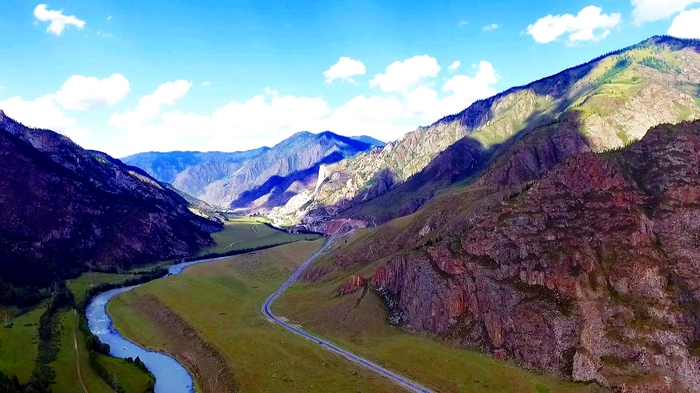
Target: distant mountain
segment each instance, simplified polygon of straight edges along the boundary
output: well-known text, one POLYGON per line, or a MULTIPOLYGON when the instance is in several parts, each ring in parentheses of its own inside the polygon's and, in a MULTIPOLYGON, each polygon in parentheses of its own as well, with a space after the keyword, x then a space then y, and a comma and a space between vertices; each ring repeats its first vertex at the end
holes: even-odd
POLYGON ((285 204, 301 190, 311 187, 316 183, 319 169, 321 164, 331 164, 378 146, 384 146, 383 142, 367 136, 353 138, 341 136, 328 131, 317 134, 306 132, 298 133, 270 148, 267 147, 246 152, 224 153, 173 152, 169 153, 145 153, 125 158, 124 161, 148 171, 161 181, 170 182, 177 189, 213 205, 249 213, 266 211, 285 204))
POLYGON ((270 215, 282 224, 302 224, 311 229, 331 231, 375 225, 413 212, 449 186, 470 183, 484 170, 492 174, 483 184, 517 184, 536 179, 554 165, 572 154, 585 150, 598 152, 622 147, 642 137, 651 126, 700 118, 700 98, 697 93, 700 80, 700 41, 678 39, 664 36, 652 38, 631 47, 610 53, 586 63, 524 86, 512 88, 488 99, 478 101, 460 113, 446 117, 427 127, 421 127, 397 141, 334 164, 321 166, 319 185, 301 192, 285 206, 273 210, 270 215))
POLYGON ((148 262, 191 255, 204 246, 213 244, 209 233, 221 229, 221 223, 201 217, 191 212, 186 201, 139 169, 127 165, 103 153, 84 150, 67 138, 52 131, 28 128, 6 116, 0 110, 0 227, 0 283, 19 285, 44 285, 88 267, 96 268, 127 267, 148 262))
MULTIPOLYGON (((224 168, 238 168, 242 162, 256 157, 266 152, 269 148, 264 147, 253 150, 227 153, 228 152, 206 152, 184 151, 162 152, 150 152, 140 153, 125 157, 121 159, 124 163, 141 168, 154 178, 166 183, 173 183, 179 174, 188 168, 206 163, 211 164, 217 164, 224 168)), ((224 172, 231 172, 236 169, 225 169, 224 172)))

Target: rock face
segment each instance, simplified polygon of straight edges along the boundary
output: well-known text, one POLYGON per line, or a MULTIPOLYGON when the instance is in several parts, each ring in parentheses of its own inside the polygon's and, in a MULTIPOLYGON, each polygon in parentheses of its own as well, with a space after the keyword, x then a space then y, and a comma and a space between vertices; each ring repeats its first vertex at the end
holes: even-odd
POLYGON ((270 148, 266 147, 250 151, 229 153, 215 152, 205 152, 142 153, 125 158, 125 162, 140 167, 161 181, 171 183, 176 188, 205 202, 225 208, 236 209, 244 213, 255 213, 266 212, 275 207, 284 205, 300 192, 316 185, 319 166, 331 164, 378 146, 383 146, 382 142, 370 137, 349 138, 329 132, 314 134, 307 132, 300 132, 270 148))
MULTIPOLYGON (((393 322, 413 331, 435 333, 464 346, 489 351, 498 357, 514 359, 534 369, 562 374, 579 381, 592 381, 620 392, 652 391, 671 392, 700 390, 700 175, 700 121, 673 126, 663 125, 648 131, 643 139, 622 150, 605 154, 581 153, 565 159, 532 185, 511 193, 499 203, 486 204, 461 215, 443 216, 443 206, 460 204, 460 196, 445 197, 442 205, 429 205, 419 213, 416 224, 393 235, 404 251, 391 251, 365 241, 362 252, 372 254, 368 259, 347 255, 333 256, 343 268, 388 255, 388 262, 377 269, 370 284, 387 302, 393 322)), ((479 180, 483 184, 499 182, 533 161, 519 158, 507 161, 509 170, 491 172, 479 180)))
POLYGON ((654 37, 637 45, 617 51, 527 85, 510 89, 493 97, 476 102, 460 113, 446 117, 427 127, 422 127, 395 142, 334 164, 322 167, 318 185, 304 193, 305 201, 293 201, 304 210, 280 208, 272 211, 271 218, 291 224, 303 224, 310 229, 322 231, 336 218, 356 219, 366 226, 373 226, 413 212, 448 185, 475 179, 479 170, 488 168, 496 173, 483 181, 489 184, 515 184, 536 179, 549 168, 572 153, 587 149, 599 152, 622 147, 642 137, 649 128, 656 125, 700 118, 696 85, 700 82, 700 43, 696 40, 685 40, 668 37, 654 37), (469 147, 468 155, 473 158, 464 169, 454 165, 455 153, 469 147), (501 156, 518 144, 522 157, 513 157, 511 162, 501 162, 501 156), (560 123, 568 123, 575 134, 552 136, 551 132, 558 129, 560 123), (540 144, 527 146, 522 143, 523 138, 540 144), (412 176, 421 176, 422 180, 411 183, 412 176), (536 159, 528 163, 517 163, 522 159, 536 159), (459 140, 462 146, 452 147, 459 140), (439 177, 429 177, 425 172, 439 177))
POLYGON ((354 292, 360 289, 365 287, 367 285, 367 281, 364 277, 357 275, 353 275, 350 279, 339 288, 339 293, 341 296, 349 294, 354 292))
POLYGON ((65 137, 51 131, 28 128, 7 117, 0 110, 0 267, 0 278, 24 285, 44 285, 86 267, 125 267, 152 261, 186 256, 213 242, 208 233, 221 229, 221 224, 194 214, 189 210, 187 202, 137 168, 131 167, 103 153, 84 150, 65 137))

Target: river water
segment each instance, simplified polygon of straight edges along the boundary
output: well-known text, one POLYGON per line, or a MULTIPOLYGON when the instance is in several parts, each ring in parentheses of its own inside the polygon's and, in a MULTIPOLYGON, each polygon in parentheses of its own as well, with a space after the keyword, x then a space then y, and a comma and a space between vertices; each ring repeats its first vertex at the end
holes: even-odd
MULTIPOLYGON (((106 311, 106 305, 112 298, 137 286, 108 290, 92 298, 86 310, 86 315, 90 331, 97 336, 102 342, 110 345, 110 356, 122 358, 130 357, 134 358, 139 357, 156 378, 155 393, 193 393, 193 379, 186 369, 174 359, 161 353, 149 351, 124 338, 113 326, 112 321, 106 311)), ((195 264, 219 260, 224 258, 217 258, 207 260, 188 262, 172 265, 169 269, 169 275, 179 274, 187 267, 195 264)))

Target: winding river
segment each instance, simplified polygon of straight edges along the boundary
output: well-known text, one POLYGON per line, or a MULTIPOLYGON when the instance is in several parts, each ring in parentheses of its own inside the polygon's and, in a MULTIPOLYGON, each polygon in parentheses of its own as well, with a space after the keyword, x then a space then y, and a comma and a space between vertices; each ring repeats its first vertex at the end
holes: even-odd
MULTIPOLYGON (((124 338, 113 326, 112 321, 106 311, 106 305, 112 298, 137 286, 119 288, 103 292, 93 297, 86 309, 86 314, 90 331, 99 337, 102 342, 110 345, 110 355, 115 357, 124 358, 130 357, 134 358, 139 357, 156 378, 155 393, 194 393, 193 379, 186 369, 173 358, 161 353, 149 351, 124 338)), ((185 268, 195 264, 219 260, 224 258, 214 258, 200 261, 187 262, 173 265, 169 268, 168 276, 181 273, 185 268)))

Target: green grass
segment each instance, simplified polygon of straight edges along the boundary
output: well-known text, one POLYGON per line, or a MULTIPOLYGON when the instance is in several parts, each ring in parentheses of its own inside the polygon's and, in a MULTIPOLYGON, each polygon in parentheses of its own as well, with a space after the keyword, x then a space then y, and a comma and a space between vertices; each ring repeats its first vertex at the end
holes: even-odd
MULTIPOLYGON (((57 393, 66 392, 82 392, 78 377, 76 362, 76 353, 73 338, 73 329, 75 328, 78 349, 80 356, 80 367, 83 380, 90 393, 110 393, 114 391, 90 368, 84 336, 77 325, 77 314, 71 310, 60 314, 59 318, 60 344, 60 349, 57 360, 49 365, 56 371, 56 380, 52 390, 57 393)), ((132 364, 128 363, 124 360, 100 355, 99 359, 111 374, 115 375, 120 384, 130 393, 143 393, 147 386, 150 376, 132 364)))
POLYGON ((129 274, 117 274, 97 272, 86 272, 76 279, 68 280, 66 282, 66 286, 73 294, 77 302, 80 301, 88 289, 94 286, 106 283, 113 283, 120 282, 132 276, 129 274))
POLYGON ((129 363, 122 359, 102 355, 98 355, 99 363, 103 365, 108 372, 108 374, 117 376, 118 382, 127 392, 142 393, 146 390, 149 385, 149 381, 153 379, 150 375, 140 369, 133 364, 129 363))
POLYGON ((235 217, 226 222, 223 230, 212 234, 212 237, 218 245, 204 249, 199 254, 216 253, 223 253, 236 250, 259 247, 302 240, 314 240, 319 238, 319 235, 307 234, 290 234, 286 232, 272 228, 264 224, 265 220, 261 218, 253 217, 235 217))
POLYGON ((29 379, 33 369, 38 350, 38 330, 39 319, 44 311, 44 307, 38 307, 28 312, 15 317, 11 319, 12 325, 10 328, 4 327, 4 313, 0 315, 0 370, 7 375, 16 375, 21 383, 26 383, 29 379))
POLYGON ((329 339, 340 346, 365 357, 440 392, 479 392, 483 391, 514 392, 591 392, 599 390, 596 386, 567 382, 555 376, 543 375, 527 371, 510 362, 501 361, 491 356, 479 352, 452 347, 439 339, 430 335, 411 334, 387 324, 387 314, 383 302, 371 292, 362 295, 361 291, 344 297, 335 296, 340 281, 321 284, 301 284, 292 286, 278 301, 273 308, 276 313, 284 315, 307 330, 329 339))
POLYGON ((139 308, 139 301, 146 296, 155 296, 194 327, 206 340, 224 355, 233 372, 241 391, 281 391, 288 392, 333 391, 396 392, 401 391, 389 382, 299 337, 268 321, 259 310, 265 299, 289 277, 296 267, 321 246, 322 241, 289 244, 250 254, 236 256, 220 261, 193 266, 181 274, 152 282, 116 297, 107 308, 117 327, 125 337, 153 349, 168 349, 174 344, 157 333, 161 328, 149 319, 149 314, 139 308))
MULTIPOLYGON (((74 325, 77 315, 72 311, 63 312, 59 315, 60 345, 60 349, 57 360, 49 365, 56 371, 56 380, 53 386, 53 391, 58 392, 83 392, 79 382, 75 358, 76 354, 73 339, 73 331, 74 325)), ((81 373, 86 386, 91 393, 108 393, 113 391, 92 370, 88 363, 87 353, 79 330, 76 325, 76 336, 78 339, 78 348, 80 352, 80 357, 81 373)))

